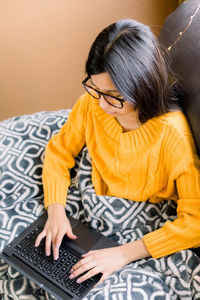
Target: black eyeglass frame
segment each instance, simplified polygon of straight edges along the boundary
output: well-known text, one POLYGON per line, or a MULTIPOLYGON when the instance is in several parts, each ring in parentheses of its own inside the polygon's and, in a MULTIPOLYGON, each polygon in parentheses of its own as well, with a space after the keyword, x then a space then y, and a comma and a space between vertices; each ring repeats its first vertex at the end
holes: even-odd
POLYGON ((82 82, 82 84, 87 92, 94 98, 96 99, 100 99, 101 95, 102 95, 107 103, 112 106, 116 108, 121 109, 123 108, 123 104, 126 100, 125 99, 121 99, 115 96, 112 96, 108 94, 101 92, 90 86, 85 83, 91 78, 89 76, 85 78, 82 82), (105 97, 106 96, 108 96, 113 98, 119 101, 121 105, 121 107, 116 106, 108 101, 105 97), (87 87, 93 90, 97 93, 99 97, 96 97, 90 93, 87 89, 87 87))

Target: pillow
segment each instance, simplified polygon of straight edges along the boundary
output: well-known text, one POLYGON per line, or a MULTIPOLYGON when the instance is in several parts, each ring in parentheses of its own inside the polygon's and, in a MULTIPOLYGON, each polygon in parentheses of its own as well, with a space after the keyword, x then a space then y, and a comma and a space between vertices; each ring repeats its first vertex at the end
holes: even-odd
POLYGON ((47 112, 40 112, 29 115, 25 115, 11 118, 0 122, 0 237, 0 248, 3 247, 7 239, 13 239, 15 235, 20 232, 39 215, 43 209, 42 169, 44 154, 44 150, 48 141, 52 135, 56 134, 66 121, 70 110, 63 110, 47 112))
POLYGON ((178 76, 182 92, 182 102, 183 108, 189 122, 197 148, 198 154, 200 155, 200 104, 200 86, 199 82, 200 66, 200 4, 199 0, 192 0, 184 2, 170 15, 167 18, 160 33, 159 38, 160 42, 167 48, 171 46, 176 41, 178 42, 173 46, 169 52, 170 61, 173 69, 178 76), (178 41, 179 33, 185 31, 185 32, 178 41), (186 31, 186 29, 189 24, 190 25, 186 31), (191 19, 192 15, 195 18, 191 19))

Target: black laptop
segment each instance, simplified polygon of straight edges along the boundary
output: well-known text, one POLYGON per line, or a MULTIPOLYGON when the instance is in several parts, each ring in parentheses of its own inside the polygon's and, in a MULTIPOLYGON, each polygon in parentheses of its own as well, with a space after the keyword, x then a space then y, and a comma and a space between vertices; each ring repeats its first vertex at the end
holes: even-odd
POLYGON ((60 300, 77 299, 82 299, 94 286, 99 280, 102 274, 98 274, 91 278, 79 284, 76 282, 77 278, 73 279, 69 279, 69 271, 73 265, 80 261, 81 255, 91 250, 118 246, 118 243, 117 243, 97 232, 90 229, 86 225, 75 219, 69 216, 68 216, 74 233, 78 238, 75 240, 70 240, 65 234, 59 252, 59 256, 58 260, 54 260, 52 254, 49 256, 45 256, 45 239, 42 240, 39 247, 34 246, 36 238, 43 228, 47 219, 47 214, 46 212, 41 216, 27 228, 16 238, 11 243, 6 246, 1 254, 1 256, 5 261, 27 277, 32 280, 42 288, 46 290, 60 300))

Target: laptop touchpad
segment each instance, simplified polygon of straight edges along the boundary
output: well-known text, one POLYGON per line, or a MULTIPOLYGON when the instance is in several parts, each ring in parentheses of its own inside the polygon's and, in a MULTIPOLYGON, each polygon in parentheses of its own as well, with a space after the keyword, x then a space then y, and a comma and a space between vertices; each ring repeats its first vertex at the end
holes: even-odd
POLYGON ((83 250, 83 253, 89 251, 96 243, 101 237, 101 234, 97 233, 90 229, 85 225, 80 222, 79 222, 74 226, 73 231, 73 232, 77 237, 77 239, 75 240, 71 240, 65 236, 63 240, 63 246, 66 242, 67 244, 67 245, 72 247, 79 248, 83 250))

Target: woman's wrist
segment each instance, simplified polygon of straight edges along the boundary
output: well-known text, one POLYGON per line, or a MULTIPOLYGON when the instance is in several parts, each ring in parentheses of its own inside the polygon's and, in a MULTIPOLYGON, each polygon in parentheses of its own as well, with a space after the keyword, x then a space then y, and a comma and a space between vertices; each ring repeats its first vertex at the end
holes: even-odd
POLYGON ((60 213, 65 212, 65 207, 61 204, 56 203, 54 204, 49 205, 47 209, 48 215, 49 216, 54 215, 56 213, 60 213))
POLYGON ((147 249, 143 241, 144 240, 135 240, 137 241, 130 242, 121 246, 122 247, 122 251, 125 258, 126 258, 127 264, 133 261, 135 261, 139 259, 145 258, 150 256, 150 254, 147 249))

